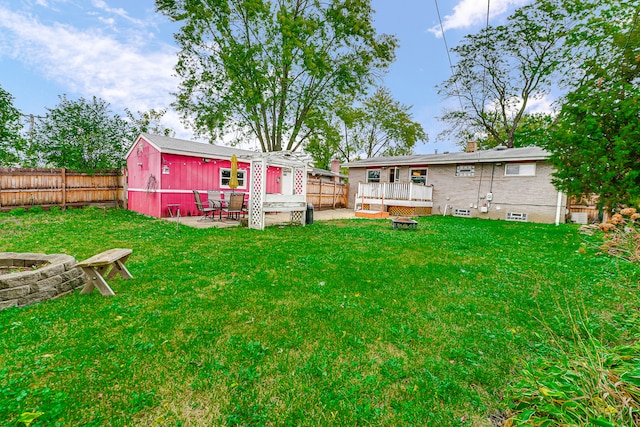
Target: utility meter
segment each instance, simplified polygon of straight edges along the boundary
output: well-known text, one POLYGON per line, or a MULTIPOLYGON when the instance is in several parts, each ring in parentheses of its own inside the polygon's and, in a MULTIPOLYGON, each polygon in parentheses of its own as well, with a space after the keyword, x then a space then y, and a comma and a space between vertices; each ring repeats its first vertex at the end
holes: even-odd
POLYGON ((486 199, 488 201, 492 201, 493 195, 490 191, 488 194, 487 192, 486 199))

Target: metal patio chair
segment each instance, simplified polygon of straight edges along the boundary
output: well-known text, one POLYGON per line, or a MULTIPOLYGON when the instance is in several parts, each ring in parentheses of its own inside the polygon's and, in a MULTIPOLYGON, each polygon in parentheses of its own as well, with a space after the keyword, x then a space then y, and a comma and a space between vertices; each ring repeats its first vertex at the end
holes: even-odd
POLYGON ((214 214, 216 210, 215 208, 207 206, 204 206, 201 200, 200 194, 197 190, 193 190, 196 206, 197 210, 203 214, 203 217, 199 220, 206 220, 207 218, 214 219, 214 214))
POLYGON ((240 215, 244 216, 245 212, 244 205, 244 193, 231 193, 229 199, 227 206, 223 207, 221 213, 226 213, 227 219, 239 220, 240 215))

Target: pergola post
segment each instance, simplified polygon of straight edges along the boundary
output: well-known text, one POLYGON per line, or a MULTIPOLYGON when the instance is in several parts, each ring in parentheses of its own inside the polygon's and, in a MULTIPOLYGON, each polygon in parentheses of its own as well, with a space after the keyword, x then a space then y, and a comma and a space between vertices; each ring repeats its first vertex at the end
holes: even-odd
POLYGON ((304 159, 298 154, 286 152, 278 152, 276 153, 258 153, 246 159, 251 162, 251 169, 249 193, 249 213, 248 224, 249 228, 263 230, 265 226, 265 212, 291 212, 290 222, 305 225, 306 212, 307 206, 306 200, 307 168, 308 159, 304 159), (292 171, 292 194, 266 194, 268 172, 270 166, 277 167, 281 169, 288 168, 292 171))
POLYGON ((250 192, 249 199, 250 201, 248 227, 256 229, 263 230, 265 226, 264 212, 262 208, 266 193, 267 166, 265 158, 260 159, 251 161, 250 192))

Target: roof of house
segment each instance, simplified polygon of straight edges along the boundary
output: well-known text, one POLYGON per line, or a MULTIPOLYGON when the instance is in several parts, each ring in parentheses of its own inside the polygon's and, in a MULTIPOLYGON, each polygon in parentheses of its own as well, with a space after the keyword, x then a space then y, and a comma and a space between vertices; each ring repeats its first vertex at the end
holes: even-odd
POLYGON ((401 156, 387 157, 377 157, 354 161, 343 164, 341 166, 352 168, 387 166, 433 165, 442 164, 471 163, 486 163, 516 161, 529 161, 544 160, 548 158, 550 154, 546 151, 538 147, 532 146, 520 148, 499 148, 488 150, 482 150, 474 152, 459 152, 451 153, 401 156))
POLYGON ((340 177, 339 178, 345 179, 349 177, 346 175, 341 174, 328 170, 312 167, 314 168, 309 168, 308 172, 312 175, 315 176, 340 177))
MULTIPOLYGON (((247 156, 257 154, 252 151, 212 144, 192 141, 152 134, 143 133, 135 140, 138 141, 141 137, 156 148, 160 153, 165 153, 201 157, 208 157, 222 159, 230 159, 233 154, 237 156, 247 156)), ((127 153, 126 157, 129 156, 135 145, 135 142, 127 153)))

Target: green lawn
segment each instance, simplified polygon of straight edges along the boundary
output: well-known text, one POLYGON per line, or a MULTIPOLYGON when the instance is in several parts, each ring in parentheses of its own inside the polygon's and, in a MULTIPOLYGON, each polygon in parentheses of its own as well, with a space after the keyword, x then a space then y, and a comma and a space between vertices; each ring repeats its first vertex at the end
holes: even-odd
POLYGON ((608 343, 619 339, 613 315, 637 299, 638 266, 583 250, 576 226, 559 226, 434 216, 419 219, 418 230, 392 230, 389 220, 343 220, 317 223, 307 227, 275 227, 260 231, 245 229, 193 229, 119 210, 86 209, 69 211, 0 214, 0 251, 64 253, 81 260, 114 246, 134 249, 127 265, 134 279, 109 281, 117 296, 74 294, 37 305, 0 311, 0 425, 24 425, 16 420, 26 412, 43 412, 31 426, 60 426, 369 425, 488 425, 503 418, 505 389, 518 379, 523 362, 553 353, 558 340, 571 339, 574 327, 568 313, 588 320, 590 333, 608 343))

